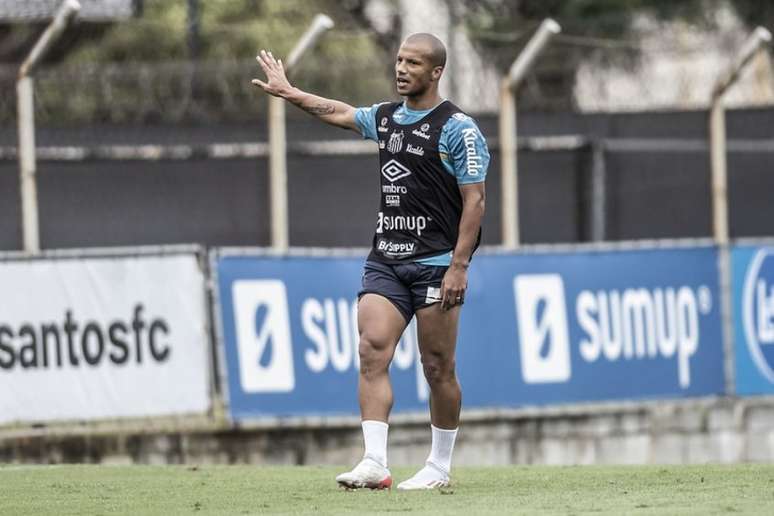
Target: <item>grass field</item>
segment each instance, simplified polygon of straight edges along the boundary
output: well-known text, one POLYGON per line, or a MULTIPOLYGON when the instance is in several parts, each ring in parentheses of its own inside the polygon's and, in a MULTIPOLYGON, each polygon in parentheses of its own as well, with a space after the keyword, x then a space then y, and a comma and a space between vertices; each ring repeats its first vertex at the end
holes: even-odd
MULTIPOLYGON (((129 514, 136 515, 305 513, 309 514, 386 513, 464 514, 470 516, 481 514, 698 514, 774 514, 774 465, 742 465, 738 466, 539 467, 459 468, 455 470, 453 488, 436 492, 362 491, 349 492, 337 488, 332 478, 343 468, 323 467, 184 466, 0 466, 0 515, 79 514, 129 514)), ((393 468, 393 476, 399 481, 414 472, 411 468, 393 468)))

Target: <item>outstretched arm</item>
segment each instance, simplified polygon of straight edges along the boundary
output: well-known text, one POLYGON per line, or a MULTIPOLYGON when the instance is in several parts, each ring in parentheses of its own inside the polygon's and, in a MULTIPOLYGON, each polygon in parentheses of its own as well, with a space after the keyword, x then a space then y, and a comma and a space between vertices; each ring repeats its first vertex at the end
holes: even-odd
POLYGON ((358 131, 355 121, 355 108, 345 103, 339 101, 328 99, 305 92, 291 85, 288 80, 281 60, 276 60, 271 52, 262 50, 256 58, 267 77, 265 82, 258 79, 253 79, 252 83, 264 90, 267 94, 282 98, 327 123, 342 128, 358 131))

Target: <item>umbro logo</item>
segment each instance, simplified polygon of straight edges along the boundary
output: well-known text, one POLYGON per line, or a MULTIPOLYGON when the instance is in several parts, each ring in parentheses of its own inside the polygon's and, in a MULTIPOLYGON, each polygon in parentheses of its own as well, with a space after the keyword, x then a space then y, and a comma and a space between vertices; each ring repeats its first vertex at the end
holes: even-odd
POLYGON ((394 182, 402 178, 409 176, 412 172, 407 168, 405 166, 394 160, 390 160, 381 168, 381 172, 384 177, 391 182, 394 182))

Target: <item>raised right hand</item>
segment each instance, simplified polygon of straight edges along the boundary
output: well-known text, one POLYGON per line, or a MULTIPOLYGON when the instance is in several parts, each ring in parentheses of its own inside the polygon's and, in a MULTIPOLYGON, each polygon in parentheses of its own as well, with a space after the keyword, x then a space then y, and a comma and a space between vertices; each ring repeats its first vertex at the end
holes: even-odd
POLYGON ((276 60, 270 51, 261 50, 256 59, 267 77, 266 82, 254 78, 251 82, 262 89, 268 94, 279 97, 283 97, 292 87, 288 80, 281 60, 276 60))

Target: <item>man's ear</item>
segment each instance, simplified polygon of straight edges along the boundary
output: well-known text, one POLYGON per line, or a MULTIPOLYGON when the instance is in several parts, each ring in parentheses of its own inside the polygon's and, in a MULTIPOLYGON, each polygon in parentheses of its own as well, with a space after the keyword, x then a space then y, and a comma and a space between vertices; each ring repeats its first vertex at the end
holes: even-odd
POLYGON ((439 81, 441 77, 444 70, 444 66, 437 66, 433 68, 432 73, 431 75, 434 81, 439 81))

